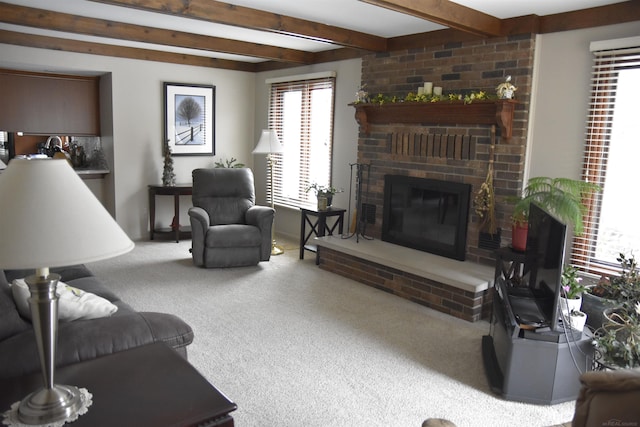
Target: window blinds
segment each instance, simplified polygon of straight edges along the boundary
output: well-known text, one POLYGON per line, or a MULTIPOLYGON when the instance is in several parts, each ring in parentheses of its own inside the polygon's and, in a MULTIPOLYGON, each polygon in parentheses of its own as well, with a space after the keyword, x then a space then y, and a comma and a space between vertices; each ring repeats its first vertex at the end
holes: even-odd
POLYGON ((588 110, 583 169, 583 179, 589 182, 597 183, 603 188, 603 192, 595 193, 591 199, 586 201, 588 209, 585 218, 585 228, 583 234, 574 238, 571 255, 571 263, 584 271, 598 275, 615 273, 619 266, 596 258, 596 246, 599 236, 599 220, 602 207, 605 180, 610 147, 614 112, 618 87, 618 76, 621 71, 628 68, 640 68, 640 47, 631 47, 593 51, 594 59, 591 83, 591 96, 588 110))
POLYGON ((273 169, 273 189, 268 188, 269 195, 273 190, 274 201, 279 204, 294 207, 307 206, 315 203, 315 193, 305 191, 311 182, 317 182, 322 185, 330 183, 331 173, 331 160, 333 125, 333 92, 335 84, 335 77, 325 77, 313 79, 283 82, 272 82, 270 92, 269 128, 275 130, 282 142, 285 149, 284 153, 272 155, 276 162, 273 169), (330 94, 330 103, 325 102, 330 94))

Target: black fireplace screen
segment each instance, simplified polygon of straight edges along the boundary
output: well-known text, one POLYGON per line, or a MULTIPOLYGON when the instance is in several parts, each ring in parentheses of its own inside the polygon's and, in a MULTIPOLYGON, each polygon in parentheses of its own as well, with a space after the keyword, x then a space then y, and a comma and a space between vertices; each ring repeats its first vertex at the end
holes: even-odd
POLYGON ((385 175, 385 182, 382 233, 382 240, 389 242, 459 260, 465 260, 468 215, 471 186, 467 184, 438 180, 395 175, 385 175))

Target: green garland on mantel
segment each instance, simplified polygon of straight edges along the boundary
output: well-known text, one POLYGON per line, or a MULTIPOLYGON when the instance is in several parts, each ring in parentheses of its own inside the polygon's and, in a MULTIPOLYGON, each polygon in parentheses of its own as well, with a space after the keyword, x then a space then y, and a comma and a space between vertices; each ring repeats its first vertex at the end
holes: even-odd
POLYGON ((403 98, 396 96, 390 96, 382 94, 378 94, 365 101, 357 100, 353 104, 359 104, 366 103, 382 105, 392 103, 412 102, 419 103, 431 103, 449 101, 462 101, 466 104, 470 104, 475 100, 497 100, 499 99, 497 95, 489 95, 484 91, 479 91, 460 94, 451 93, 444 95, 422 94, 418 94, 410 92, 403 98))

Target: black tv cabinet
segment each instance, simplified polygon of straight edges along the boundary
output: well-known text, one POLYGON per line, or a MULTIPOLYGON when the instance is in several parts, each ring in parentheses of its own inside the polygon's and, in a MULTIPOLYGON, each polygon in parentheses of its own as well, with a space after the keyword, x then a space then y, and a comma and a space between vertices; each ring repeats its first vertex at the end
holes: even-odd
POLYGON ((489 335, 484 336, 482 342, 482 352, 485 369, 492 391, 509 400, 538 404, 554 404, 576 399, 580 388, 580 374, 591 369, 593 356, 592 337, 588 329, 582 332, 570 330, 557 332, 545 328, 531 329, 517 323, 508 297, 501 295, 500 282, 504 283, 504 277, 496 277, 489 335))

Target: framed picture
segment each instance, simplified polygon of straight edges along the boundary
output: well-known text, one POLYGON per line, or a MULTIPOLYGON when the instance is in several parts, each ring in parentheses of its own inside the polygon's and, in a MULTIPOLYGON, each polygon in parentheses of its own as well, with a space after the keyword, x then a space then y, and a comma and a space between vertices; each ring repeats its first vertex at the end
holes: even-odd
POLYGON ((164 82, 165 126, 165 138, 174 156, 215 156, 215 86, 207 85, 196 85, 164 82))

